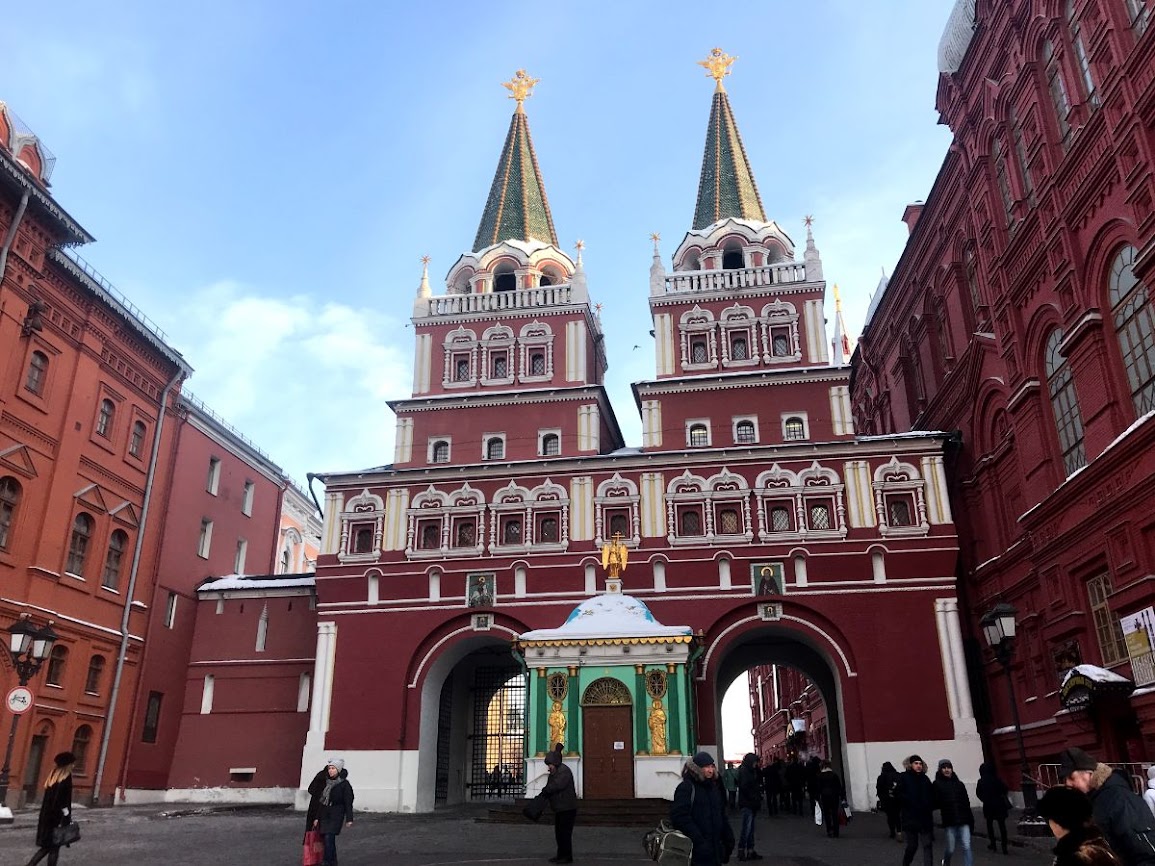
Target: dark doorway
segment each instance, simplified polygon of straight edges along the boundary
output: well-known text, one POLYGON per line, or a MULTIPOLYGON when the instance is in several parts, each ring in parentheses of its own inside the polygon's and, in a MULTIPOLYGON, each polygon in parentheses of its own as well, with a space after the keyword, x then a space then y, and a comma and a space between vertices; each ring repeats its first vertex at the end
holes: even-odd
POLYGON ((446 803, 448 798, 449 773, 452 739, 453 677, 451 673, 446 679, 440 695, 437 738, 435 789, 435 804, 442 805, 446 803))
POLYGON ((632 706, 583 706, 583 799, 628 799, 634 797, 634 755, 632 731, 632 706))
POLYGON ((32 739, 25 771, 24 788, 27 802, 39 801, 40 781, 44 754, 47 747, 48 737, 44 735, 35 735, 32 739))
POLYGON ((742 250, 739 248, 729 248, 723 251, 723 269, 729 270, 734 269, 743 269, 745 265, 742 250))

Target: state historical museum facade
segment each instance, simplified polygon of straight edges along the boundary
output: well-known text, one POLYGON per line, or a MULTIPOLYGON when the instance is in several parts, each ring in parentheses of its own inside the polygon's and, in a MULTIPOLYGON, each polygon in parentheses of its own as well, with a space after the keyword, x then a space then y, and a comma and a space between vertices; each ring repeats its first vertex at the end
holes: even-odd
POLYGON ((665 270, 656 239, 648 286, 656 351, 656 377, 633 386, 644 429, 642 447, 626 447, 602 383, 607 360, 597 311, 590 303, 581 251, 572 259, 558 242, 522 103, 534 81, 520 71, 507 85, 518 101, 475 242, 448 272, 445 292, 435 294, 424 275, 414 301, 415 371, 412 396, 392 403, 398 422, 393 464, 326 476, 325 525, 317 567, 318 637, 303 785, 335 750, 357 768, 358 803, 369 809, 409 811, 541 786, 549 731, 561 731, 584 797, 671 796, 684 754, 721 748, 720 698, 737 676, 756 664, 783 664, 802 670, 824 694, 833 753, 857 808, 872 806, 876 767, 915 750, 949 756, 972 779, 982 758, 969 690, 955 587, 957 544, 944 469, 945 435, 855 436, 842 338, 826 338, 822 263, 809 228, 800 259, 789 236, 766 215, 722 81, 732 59, 716 50, 704 64, 716 80, 694 221, 665 270), (600 547, 616 535, 629 550, 623 589, 663 623, 687 625, 686 686, 674 688, 674 662, 621 636, 564 651, 538 640, 515 658, 510 646, 525 633, 556 629, 600 588, 600 547), (615 714, 621 729, 583 725, 586 708, 632 694, 654 704, 615 714), (586 785, 585 773, 616 755, 634 759, 613 784, 586 785), (554 705, 526 701, 530 676, 547 682, 554 705), (881 623, 902 624, 902 639, 882 638, 881 623), (645 691, 671 672, 670 688, 645 691))

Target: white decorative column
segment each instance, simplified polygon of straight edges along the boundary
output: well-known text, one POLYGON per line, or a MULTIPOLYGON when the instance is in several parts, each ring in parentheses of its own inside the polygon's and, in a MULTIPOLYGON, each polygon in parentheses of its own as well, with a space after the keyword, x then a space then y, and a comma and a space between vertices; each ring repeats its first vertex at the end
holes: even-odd
POLYGON ((295 805, 298 810, 306 809, 310 800, 306 788, 319 769, 323 767, 325 759, 325 737, 329 724, 335 663, 335 648, 337 632, 337 623, 321 621, 318 626, 309 727, 303 751, 300 788, 297 792, 295 805))
POLYGON ((977 726, 974 716, 960 626, 957 598, 935 599, 935 613, 950 714, 954 724, 956 737, 969 737, 977 734, 977 726))

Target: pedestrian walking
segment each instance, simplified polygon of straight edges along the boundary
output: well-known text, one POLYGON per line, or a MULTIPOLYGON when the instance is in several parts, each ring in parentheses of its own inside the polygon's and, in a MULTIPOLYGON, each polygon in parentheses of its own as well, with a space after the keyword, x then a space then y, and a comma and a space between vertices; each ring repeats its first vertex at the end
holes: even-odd
POLYGON ((354 793, 352 786, 347 780, 348 774, 343 759, 332 757, 327 760, 324 769, 315 776, 308 789, 310 800, 306 818, 306 830, 315 830, 321 834, 323 845, 323 857, 322 866, 337 866, 337 855, 336 838, 344 828, 352 826, 354 793))
POLYGON ((1147 772, 1148 781, 1143 796, 1144 801, 1155 816, 1155 766, 1151 766, 1147 772))
POLYGON ((689 837, 693 845, 691 866, 720 866, 728 861, 735 845, 733 831, 726 817, 722 788, 718 783, 716 766, 713 757, 702 750, 683 766, 682 781, 676 788, 670 812, 670 821, 674 828, 689 837))
POLYGON ((1140 796, 1133 791, 1126 773, 1098 761, 1082 749, 1070 747, 1061 753, 1059 774, 1066 786, 1080 791, 1089 797, 1095 822, 1124 866, 1155 866, 1155 817, 1140 796))
POLYGON ((876 780, 876 791, 878 808, 886 815, 889 834, 889 839, 895 839, 900 830, 899 811, 895 789, 900 775, 890 761, 883 764, 879 775, 876 780))
POLYGON ((909 768, 900 776, 896 789, 900 810, 900 823, 905 839, 905 848, 902 862, 903 866, 911 866, 919 847, 923 853, 923 866, 933 866, 934 791, 931 780, 926 777, 926 764, 916 753, 908 758, 909 768))
POLYGON ((786 783, 790 797, 790 808, 797 815, 804 815, 805 769, 799 759, 795 757, 786 767, 785 772, 786 783))
POLYGON ((726 792, 728 806, 732 810, 737 808, 738 784, 738 771, 731 762, 726 762, 722 774, 722 782, 726 792))
POLYGON ((842 803, 845 798, 845 790, 841 780, 829 761, 822 761, 816 784, 816 788, 818 804, 821 808, 827 836, 831 838, 838 838, 842 808, 842 803))
POLYGON ((1038 803, 1038 814, 1046 820, 1057 842, 1053 852, 1055 857, 1053 866, 1121 866, 1121 862, 1111 848, 1097 826, 1092 821, 1092 805, 1088 797, 1078 790, 1062 787, 1054 787, 1047 790, 1038 803))
POLYGON ((935 795, 935 806, 939 809, 945 836, 943 866, 949 866, 952 857, 956 851, 961 851, 964 866, 973 866, 972 833, 974 821, 974 815, 966 786, 955 774, 952 762, 948 759, 941 759, 938 764, 938 771, 932 787, 935 795))
POLYGON ((54 765, 45 782, 35 839, 38 849, 27 866, 33 866, 46 858, 48 866, 56 866, 63 843, 54 831, 72 823, 72 772, 76 757, 70 752, 62 752, 54 757, 54 765))
POLYGON ((1008 787, 999 776, 994 763, 985 763, 980 766, 980 778, 976 787, 976 795, 983 805, 983 814, 986 822, 988 841, 988 850, 996 851, 995 827, 999 830, 1002 854, 1008 853, 1006 821, 1009 815, 1010 805, 1008 794, 1008 787))
POLYGON ((809 813, 813 813, 818 804, 817 792, 818 786, 818 776, 821 770, 822 761, 817 756, 813 756, 805 763, 805 778, 806 790, 809 801, 809 813))
POLYGON ((755 818, 761 806, 761 775, 759 769, 757 756, 753 753, 746 753, 737 773, 737 796, 741 819, 741 828, 738 845, 738 857, 739 861, 764 859, 755 849, 755 818))
POLYGON ((556 855, 549 859, 549 863, 573 863, 572 835, 576 821, 578 803, 572 770, 564 764, 561 743, 557 743, 552 751, 547 754, 544 759, 549 777, 538 798, 548 803, 554 815, 556 855))
POLYGON ((779 809, 783 786, 782 774, 783 766, 781 759, 774 759, 762 772, 768 812, 769 816, 777 816, 779 809))

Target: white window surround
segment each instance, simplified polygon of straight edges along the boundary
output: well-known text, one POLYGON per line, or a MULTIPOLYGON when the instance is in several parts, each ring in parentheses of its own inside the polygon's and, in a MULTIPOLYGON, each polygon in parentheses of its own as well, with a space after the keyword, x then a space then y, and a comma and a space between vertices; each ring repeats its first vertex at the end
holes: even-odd
POLYGON ((685 443, 687 448, 712 447, 712 431, 710 419, 706 418, 697 418, 685 420, 685 443), (700 426, 704 426, 706 434, 706 441, 704 445, 696 444, 692 444, 692 432, 694 428, 700 426))
POLYGON ((566 489, 548 479, 533 489, 527 489, 511 482, 494 494, 491 512, 489 545, 492 553, 527 553, 562 552, 569 548, 569 499, 566 489), (534 537, 539 514, 558 512, 558 542, 536 542, 534 537), (515 515, 522 517, 522 543, 518 545, 506 545, 501 543, 503 517, 515 515))
POLYGON ((518 340, 518 381, 523 382, 547 382, 552 380, 554 373, 554 353, 553 349, 554 337, 552 329, 547 323, 535 321, 522 327, 518 340), (545 369, 543 374, 532 374, 531 358, 538 350, 544 354, 545 369))
POLYGON ((561 456, 561 444, 562 440, 560 428, 552 428, 550 429, 540 429, 538 432, 538 448, 537 450, 538 456, 561 456), (558 449, 556 454, 547 455, 545 447, 545 438, 551 435, 557 438, 558 449))
POLYGON ((510 385, 514 383, 516 365, 514 333, 508 326, 494 325, 483 332, 481 342, 481 360, 480 369, 482 386, 510 385), (501 377, 492 376, 493 360, 503 354, 506 358, 506 375, 501 377))
POLYGON ((482 441, 481 458, 483 461, 494 460, 494 461, 505 460, 507 456, 506 443, 506 433, 501 433, 487 432, 482 434, 482 441), (489 457, 489 449, 491 442, 496 439, 501 442, 501 456, 489 457))
POLYGON ((478 376, 479 346, 476 332, 461 326, 446 335, 444 342, 444 368, 442 385, 446 388, 467 388, 477 384, 478 376), (469 367, 468 379, 457 380, 454 357, 463 354, 468 355, 469 367))
POLYGON ((808 419, 808 415, 806 411, 781 412, 781 432, 784 443, 808 441, 810 438, 810 433, 808 419), (801 421, 803 430, 801 437, 791 437, 787 431, 787 423, 793 419, 797 419, 801 421))
POLYGON ((607 510, 624 509, 628 514, 629 533, 621 539, 626 547, 637 547, 640 543, 640 496, 636 483, 629 479, 623 478, 620 473, 616 473, 610 478, 603 481, 598 485, 594 499, 595 511, 595 546, 599 548, 609 540, 609 521, 606 517, 607 510))
POLYGON ((429 439, 427 443, 427 463, 438 465, 450 463, 452 459, 452 436, 436 436, 429 439), (437 461, 434 459, 435 449, 439 443, 445 443, 447 446, 447 458, 443 461, 437 461))
POLYGON ((763 308, 760 320, 763 333, 763 362, 768 363, 790 363, 799 361, 802 357, 799 328, 799 315, 793 303, 784 302, 779 299, 763 308), (776 326, 788 329, 788 336, 790 353, 786 355, 775 355, 773 349, 773 330, 776 326))
POLYGON ((441 559, 451 557, 480 556, 484 548, 486 507, 484 494, 467 483, 460 488, 448 493, 438 490, 432 485, 414 497, 407 513, 408 523, 406 556, 411 559, 441 559), (440 544, 437 548, 424 549, 420 547, 419 524, 427 520, 439 521, 441 530, 440 544), (471 519, 475 521, 475 544, 471 546, 454 546, 452 535, 455 523, 462 519, 471 519))
POLYGON ((668 528, 667 541, 672 545, 749 542, 753 539, 749 486, 745 478, 725 469, 707 479, 690 473, 688 469, 670 481, 666 491, 667 524, 668 528), (702 518, 702 531, 700 535, 678 536, 678 509, 688 506, 701 506, 702 518), (716 508, 733 505, 739 510, 741 532, 734 534, 721 534, 716 531, 715 520, 716 508))
POLYGON ((714 369, 718 366, 717 325, 713 313, 696 305, 691 309, 682 315, 679 322, 681 365, 683 370, 692 371, 714 369), (707 362, 693 362, 692 347, 695 337, 706 340, 707 362))
POLYGON ((722 312, 720 317, 722 366, 728 368, 755 366, 759 364, 758 337, 758 320, 753 309, 736 303, 722 312), (747 342, 746 359, 733 359, 731 355, 732 337, 739 334, 745 334, 747 342))
POLYGON ((732 438, 735 445, 739 445, 756 444, 760 442, 760 435, 759 424, 757 415, 740 415, 732 417, 732 438), (753 438, 752 442, 744 442, 739 440, 738 429, 744 421, 753 425, 753 438))
POLYGON ((925 483, 915 466, 897 461, 897 457, 892 457, 890 461, 878 467, 874 473, 874 484, 875 506, 880 534, 885 537, 926 536, 929 530, 925 499, 925 483), (911 515, 912 526, 891 526, 887 499, 887 495, 902 494, 912 498, 914 506, 911 515))
POLYGON ((847 531, 844 498, 844 486, 838 474, 814 461, 811 466, 797 473, 774 464, 757 477, 754 490, 757 505, 758 531, 757 536, 760 541, 799 541, 809 539, 832 539, 845 538, 847 531), (831 505, 831 528, 824 530, 809 530, 809 507, 822 499, 831 505), (792 512, 792 530, 784 532, 774 532, 771 520, 772 509, 777 506, 789 507, 792 512))
POLYGON ((338 559, 342 562, 364 562, 376 560, 380 553, 384 524, 385 508, 382 498, 371 493, 365 488, 362 493, 350 499, 340 515, 341 534, 338 551, 338 559), (352 525, 367 523, 373 525, 373 543, 370 551, 362 553, 353 553, 352 525))

